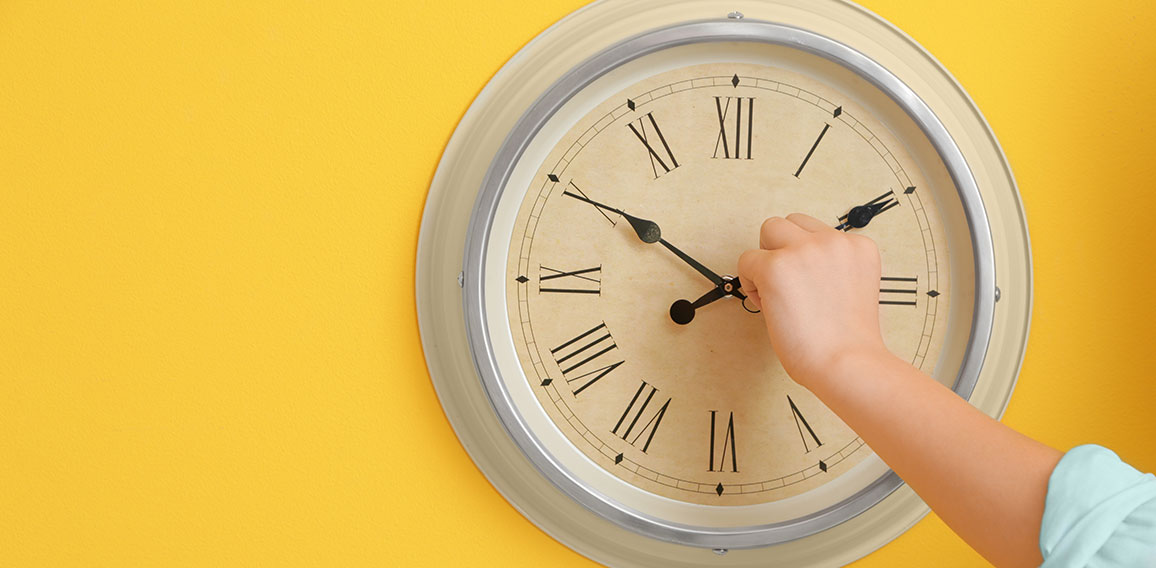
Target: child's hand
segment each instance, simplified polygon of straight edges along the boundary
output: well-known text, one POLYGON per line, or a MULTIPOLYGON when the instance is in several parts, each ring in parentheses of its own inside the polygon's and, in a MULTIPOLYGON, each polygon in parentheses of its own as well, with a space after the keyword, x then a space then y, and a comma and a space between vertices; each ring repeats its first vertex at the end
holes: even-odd
POLYGON ((839 363, 866 354, 886 353, 879 322, 880 257, 876 245, 867 237, 838 231, 815 218, 797 213, 784 218, 774 216, 763 223, 760 234, 760 249, 747 251, 741 256, 738 266, 742 289, 763 313, 771 344, 788 374, 797 382, 810 388, 812 382, 838 373, 839 363))

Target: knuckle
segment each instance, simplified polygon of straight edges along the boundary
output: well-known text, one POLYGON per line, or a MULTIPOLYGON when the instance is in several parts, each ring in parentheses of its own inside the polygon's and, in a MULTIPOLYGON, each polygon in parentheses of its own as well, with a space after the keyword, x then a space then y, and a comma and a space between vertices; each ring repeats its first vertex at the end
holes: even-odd
POLYGON ((765 234, 772 230, 779 223, 783 222, 785 220, 781 217, 777 216, 773 216, 768 218, 762 223, 761 227, 761 231, 765 234))

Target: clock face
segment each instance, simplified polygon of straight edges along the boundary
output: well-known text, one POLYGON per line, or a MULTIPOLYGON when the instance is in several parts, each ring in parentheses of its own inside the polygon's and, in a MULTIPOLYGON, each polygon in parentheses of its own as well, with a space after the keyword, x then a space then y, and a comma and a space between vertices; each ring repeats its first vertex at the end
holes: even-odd
POLYGON ((488 479, 519 511, 564 543, 596 560, 615 565, 831 565, 848 563, 889 541, 926 515, 927 507, 852 430, 784 372, 768 342, 762 314, 753 313, 734 277, 739 254, 758 245, 763 220, 798 211, 874 239, 881 253, 880 322, 887 347, 991 416, 999 416, 1010 397, 1025 343, 1031 303, 1030 253, 1014 180, 984 119, 948 73, 896 29, 847 2, 765 2, 721 19, 713 2, 596 2, 552 27, 502 68, 463 117, 436 173, 423 221, 417 266, 418 316, 433 383, 459 439, 488 479))
POLYGON ((814 396, 787 376, 769 345, 762 317, 733 295, 695 309, 691 318, 671 306, 680 300, 692 302, 714 289, 716 284, 662 243, 643 241, 630 217, 656 222, 665 242, 724 278, 736 274, 738 256, 757 245, 760 224, 766 217, 801 211, 840 228, 869 236, 879 245, 883 270, 879 299, 882 330, 889 349, 929 374, 961 334, 949 334, 948 318, 953 300, 950 225, 965 223, 959 213, 939 204, 956 191, 949 178, 914 157, 930 146, 917 130, 900 128, 870 104, 869 85, 830 80, 792 67, 717 60, 619 76, 619 89, 592 96, 581 112, 555 118, 556 137, 543 136, 527 170, 534 174, 515 192, 507 250, 501 255, 506 317, 516 362, 505 378, 534 394, 517 404, 545 419, 536 428, 553 433, 552 451, 577 455, 621 493, 636 492, 688 504, 731 507, 789 502, 795 515, 824 507, 824 491, 844 494, 873 480, 879 462, 861 439, 814 396))

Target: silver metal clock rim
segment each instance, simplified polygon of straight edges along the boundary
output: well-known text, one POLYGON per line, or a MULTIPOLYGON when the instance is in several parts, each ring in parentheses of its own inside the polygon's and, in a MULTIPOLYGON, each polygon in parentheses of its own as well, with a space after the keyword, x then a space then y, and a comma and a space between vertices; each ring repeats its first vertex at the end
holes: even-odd
POLYGON ((632 60, 660 50, 699 42, 760 42, 796 48, 825 58, 858 73, 898 103, 921 128, 945 163, 959 193, 971 235, 975 262, 975 300, 972 325, 964 359, 953 390, 967 400, 976 384, 991 335, 994 313, 995 268, 993 243, 987 217, 976 182, 959 148, 934 113, 908 86, 870 58, 838 41, 795 27, 764 21, 726 19, 690 22, 649 31, 615 44, 566 73, 535 101, 510 132, 489 167, 474 206, 466 236, 463 298, 465 323, 473 359, 491 403, 508 434, 541 473, 568 496, 603 517, 627 529, 657 539, 696 547, 733 549, 766 546, 809 536, 856 516, 884 499, 904 482, 892 471, 842 502, 799 519, 766 525, 732 528, 702 527, 666 521, 621 505, 593 490, 563 467, 537 439, 520 416, 501 380, 489 337, 482 279, 491 224, 502 191, 517 161, 538 131, 574 94, 609 71, 632 60))

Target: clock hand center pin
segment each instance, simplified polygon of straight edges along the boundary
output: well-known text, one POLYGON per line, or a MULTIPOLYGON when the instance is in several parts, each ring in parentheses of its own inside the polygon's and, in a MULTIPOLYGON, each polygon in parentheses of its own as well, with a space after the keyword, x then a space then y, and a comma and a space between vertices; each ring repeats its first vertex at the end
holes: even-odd
MULTIPOLYGON (((741 284, 738 278, 730 276, 724 276, 719 284, 693 302, 683 299, 676 300, 671 306, 669 312, 672 321, 680 325, 689 324, 694 318, 696 310, 729 295, 738 297, 743 294, 739 291, 741 284)), ((742 296, 744 300, 745 305, 745 296, 742 296)))
POLYGON ((659 243, 693 268, 716 286, 693 303, 683 299, 675 301, 670 308, 670 316, 677 324, 684 325, 693 320, 695 310, 726 296, 733 296, 743 301, 743 306, 749 313, 759 313, 744 306, 747 296, 740 290, 741 284, 737 278, 730 276, 724 277, 719 275, 663 238, 658 224, 653 221, 628 214, 621 210, 598 202, 582 195, 565 190, 562 194, 622 216, 627 220, 640 240, 647 244, 659 243))

